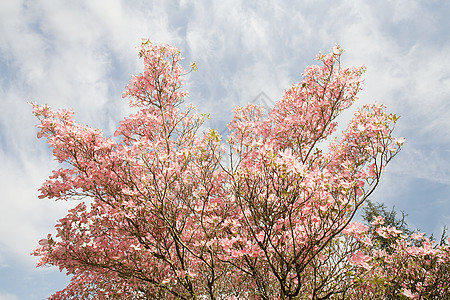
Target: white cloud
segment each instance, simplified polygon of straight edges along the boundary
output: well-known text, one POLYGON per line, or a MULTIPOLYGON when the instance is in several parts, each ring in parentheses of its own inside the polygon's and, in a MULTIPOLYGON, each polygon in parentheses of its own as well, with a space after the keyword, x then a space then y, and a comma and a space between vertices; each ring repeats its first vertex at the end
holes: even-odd
POLYGON ((13 294, 5 292, 0 291, 0 300, 18 300, 19 298, 13 294))
POLYGON ((2 191, 2 208, 0 212, 0 218, 3 224, 8 224, 8 226, 0 226, 0 251, 3 257, 3 264, 8 265, 7 258, 13 257, 29 265, 33 266, 37 259, 30 256, 32 249, 38 246, 37 241, 42 238, 48 233, 53 232, 52 228, 58 218, 63 216, 65 211, 75 204, 71 203, 59 202, 55 203, 49 200, 37 200, 37 189, 50 173, 50 167, 54 168, 58 166, 49 159, 47 154, 34 148, 29 149, 21 153, 18 153, 18 157, 13 157, 4 153, 0 153, 0 163, 2 166, 3 179, 0 183, 0 187, 2 191))
MULTIPOLYGON (((445 188, 450 184, 449 154, 447 150, 450 143, 450 121, 448 102, 450 95, 449 25, 444 11, 448 5, 435 2, 428 4, 417 1, 334 1, 331 6, 329 1, 261 1, 253 3, 242 1, 167 1, 153 2, 108 0, 67 2, 17 0, 0 2, 0 158, 3 195, 1 201, 0 219, 10 225, 0 227, 0 266, 12 265, 11 257, 32 265, 35 259, 29 256, 39 239, 53 228, 56 218, 62 217, 65 205, 46 200, 37 200, 36 190, 55 166, 43 141, 36 141, 34 126, 37 122, 25 102, 31 100, 49 103, 56 107, 74 107, 78 122, 103 127, 109 134, 118 120, 129 112, 120 95, 130 76, 141 69, 135 48, 142 38, 150 37, 154 42, 164 42, 180 47, 188 62, 196 60, 200 70, 187 76, 192 101, 204 112, 211 112, 214 126, 224 126, 231 115, 231 108, 237 104, 244 105, 263 91, 274 100, 279 99, 288 86, 300 80, 300 75, 306 65, 316 63, 313 59, 318 50, 326 51, 338 41, 346 51, 342 59, 345 65, 367 64, 366 82, 358 106, 365 102, 385 102, 390 110, 402 116, 398 125, 397 135, 404 135, 407 139, 403 152, 393 161, 383 189, 387 196, 381 198, 391 202, 415 189, 417 181, 442 188, 432 206, 436 215, 448 201, 445 188), (404 178, 401 183, 394 178, 404 178)), ((443 223, 445 216, 433 217, 432 224, 437 217, 443 223)), ((424 199, 411 199, 416 204, 424 199)))
POLYGON ((399 22, 405 20, 411 20, 411 19, 420 17, 420 15, 421 9, 419 9, 417 1, 405 0, 393 0, 389 1, 392 6, 393 4, 394 11, 393 18, 393 22, 399 22))

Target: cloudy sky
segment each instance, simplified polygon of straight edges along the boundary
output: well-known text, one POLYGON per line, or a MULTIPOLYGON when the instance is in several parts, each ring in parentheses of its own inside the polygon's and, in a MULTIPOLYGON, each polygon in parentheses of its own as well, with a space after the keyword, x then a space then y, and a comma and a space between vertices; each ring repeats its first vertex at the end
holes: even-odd
MULTIPOLYGON (((277 101, 288 86, 299 81, 304 68, 313 63, 317 51, 327 52, 337 42, 344 48, 343 65, 367 65, 364 89, 356 106, 376 101, 385 103, 389 110, 401 116, 395 133, 408 139, 402 151, 388 167, 382 182, 372 199, 408 213, 409 226, 438 234, 444 224, 450 225, 450 24, 448 17, 450 2, 435 0, 323 1, 319 0, 285 1, 221 1, 200 0, 194 1, 46 0, 2 0, 0 5, 0 190, 0 299, 43 299, 66 285, 68 281, 65 274, 54 268, 35 268, 36 258, 29 255, 39 240, 53 231, 55 223, 74 204, 37 199, 37 190, 56 165, 44 140, 36 140, 36 120, 27 101, 47 103, 56 108, 74 107, 77 122, 101 128, 110 135, 118 122, 129 112, 121 94, 131 75, 141 70, 136 48, 142 38, 174 45, 181 49, 185 58, 184 67, 195 61, 200 69, 187 77, 191 100, 204 113, 211 113, 210 126, 222 130, 230 117, 232 107, 250 102, 277 101), (257 97, 262 91, 268 98, 257 97)), ((344 122, 352 113, 348 112, 341 118, 344 122)))

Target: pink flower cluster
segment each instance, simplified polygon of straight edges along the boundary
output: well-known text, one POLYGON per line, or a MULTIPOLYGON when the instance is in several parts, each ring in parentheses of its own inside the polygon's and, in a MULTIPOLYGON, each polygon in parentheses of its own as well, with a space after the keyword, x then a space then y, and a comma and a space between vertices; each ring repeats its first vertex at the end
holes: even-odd
POLYGON ((40 197, 79 201, 56 225, 57 233, 41 240, 33 255, 40 256, 39 265, 55 265, 73 275, 67 288, 53 295, 52 299, 272 299, 369 297, 383 293, 398 296, 426 295, 434 280, 441 283, 442 268, 448 265, 448 246, 437 247, 418 233, 408 240, 395 228, 383 227, 383 220, 377 218, 372 225, 377 227, 373 234, 396 240, 395 249, 390 252, 378 249, 368 227, 351 219, 377 186, 386 165, 398 152, 403 141, 392 136, 393 127, 398 118, 379 104, 367 105, 358 110, 339 139, 326 141, 337 128, 336 117, 354 102, 361 88, 363 68, 348 68, 340 65, 341 47, 335 46, 330 54, 318 54, 319 65, 307 67, 300 82, 290 87, 265 117, 262 107, 253 104, 235 109, 226 145, 215 129, 198 132, 205 119, 191 105, 181 106, 187 94, 182 88, 186 71, 180 66, 180 51, 168 45, 156 45, 144 40, 139 49, 145 71, 131 79, 124 94, 138 111, 120 122, 114 138, 104 137, 101 130, 76 124, 71 110, 54 111, 45 105, 32 104, 35 114, 40 120, 38 138, 46 138, 62 168, 55 171, 40 189, 40 197), (408 270, 406 277, 394 270, 408 270))

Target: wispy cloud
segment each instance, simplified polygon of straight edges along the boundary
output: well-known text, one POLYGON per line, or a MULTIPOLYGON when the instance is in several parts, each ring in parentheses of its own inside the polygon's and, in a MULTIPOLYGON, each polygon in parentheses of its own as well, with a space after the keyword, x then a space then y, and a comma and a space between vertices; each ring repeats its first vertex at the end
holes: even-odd
MULTIPOLYGON (((396 133, 407 138, 404 150, 392 163, 377 197, 388 202, 415 203, 417 209, 424 211, 424 200, 413 197, 419 183, 439 189, 428 213, 434 214, 429 226, 434 227, 436 218, 444 223, 446 212, 441 208, 448 205, 448 187, 450 183, 449 155, 450 135, 449 100, 450 96, 449 21, 445 13, 450 7, 445 1, 335 1, 330 5, 330 1, 208 1, 204 0, 147 2, 110 0, 65 2, 16 0, 0 2, 0 170, 2 195, 1 199, 0 268, 19 260, 29 267, 21 269, 31 275, 34 261, 29 255, 39 238, 52 231, 55 220, 63 215, 68 204, 37 200, 37 189, 55 165, 43 141, 36 141, 34 126, 36 122, 26 101, 33 100, 49 103, 55 107, 74 107, 78 122, 102 128, 108 135, 120 119, 129 112, 121 93, 130 76, 141 69, 135 48, 142 38, 150 37, 153 41, 173 44, 181 48, 186 59, 185 66, 196 60, 200 70, 188 75, 189 100, 197 104, 203 113, 212 113, 211 127, 223 127, 231 115, 232 106, 246 104, 263 91, 276 102, 288 86, 300 80, 300 74, 307 65, 315 63, 313 59, 318 50, 327 51, 336 43, 340 43, 346 51, 343 57, 344 65, 366 65, 368 69, 360 103, 379 101, 388 105, 388 109, 402 115, 396 133)), ((422 198, 428 189, 421 189, 422 198)))
POLYGON ((17 300, 20 298, 18 298, 14 295, 10 293, 0 291, 0 300, 17 300))

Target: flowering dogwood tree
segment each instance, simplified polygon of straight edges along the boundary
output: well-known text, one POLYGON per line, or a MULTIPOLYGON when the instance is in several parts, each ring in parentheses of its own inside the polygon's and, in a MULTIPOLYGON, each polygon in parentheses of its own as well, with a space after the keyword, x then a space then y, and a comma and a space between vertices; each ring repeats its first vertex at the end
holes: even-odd
MULTIPOLYGON (((265 115, 262 107, 251 105, 236 108, 229 126, 230 134, 225 142, 216 130, 199 131, 205 117, 189 105, 182 105, 187 93, 181 89, 186 71, 180 66, 181 56, 179 50, 168 45, 155 45, 147 41, 142 43, 139 54, 144 63, 144 72, 132 78, 124 94, 137 111, 120 122, 113 138, 103 136, 101 130, 76 124, 71 110, 54 111, 47 106, 33 103, 34 113, 40 120, 38 137, 46 137, 55 157, 64 167, 54 171, 40 190, 40 197, 80 201, 56 226, 57 234, 41 240, 33 255, 40 256, 39 265, 54 265, 72 275, 70 284, 51 299, 311 299, 360 297, 371 299, 377 295, 394 295, 400 297, 418 297, 429 282, 421 277, 433 272, 443 282, 442 268, 448 267, 448 247, 435 248, 429 240, 411 245, 407 237, 397 240, 397 251, 384 252, 373 246, 372 239, 374 233, 385 236, 400 235, 397 229, 383 227, 379 220, 379 229, 370 232, 364 224, 352 222, 352 218, 379 183, 383 169, 399 151, 404 139, 392 136, 393 127, 398 118, 386 112, 382 104, 366 105, 357 111, 340 138, 329 138, 337 127, 336 118, 357 99, 364 67, 348 68, 340 66, 341 47, 335 46, 329 54, 318 54, 317 59, 322 64, 307 67, 300 82, 287 89, 282 99, 265 115), (396 268, 407 268, 414 259, 428 263, 429 269, 419 270, 407 281, 396 273, 396 268)), ((443 293, 444 283, 434 287, 443 293)))

